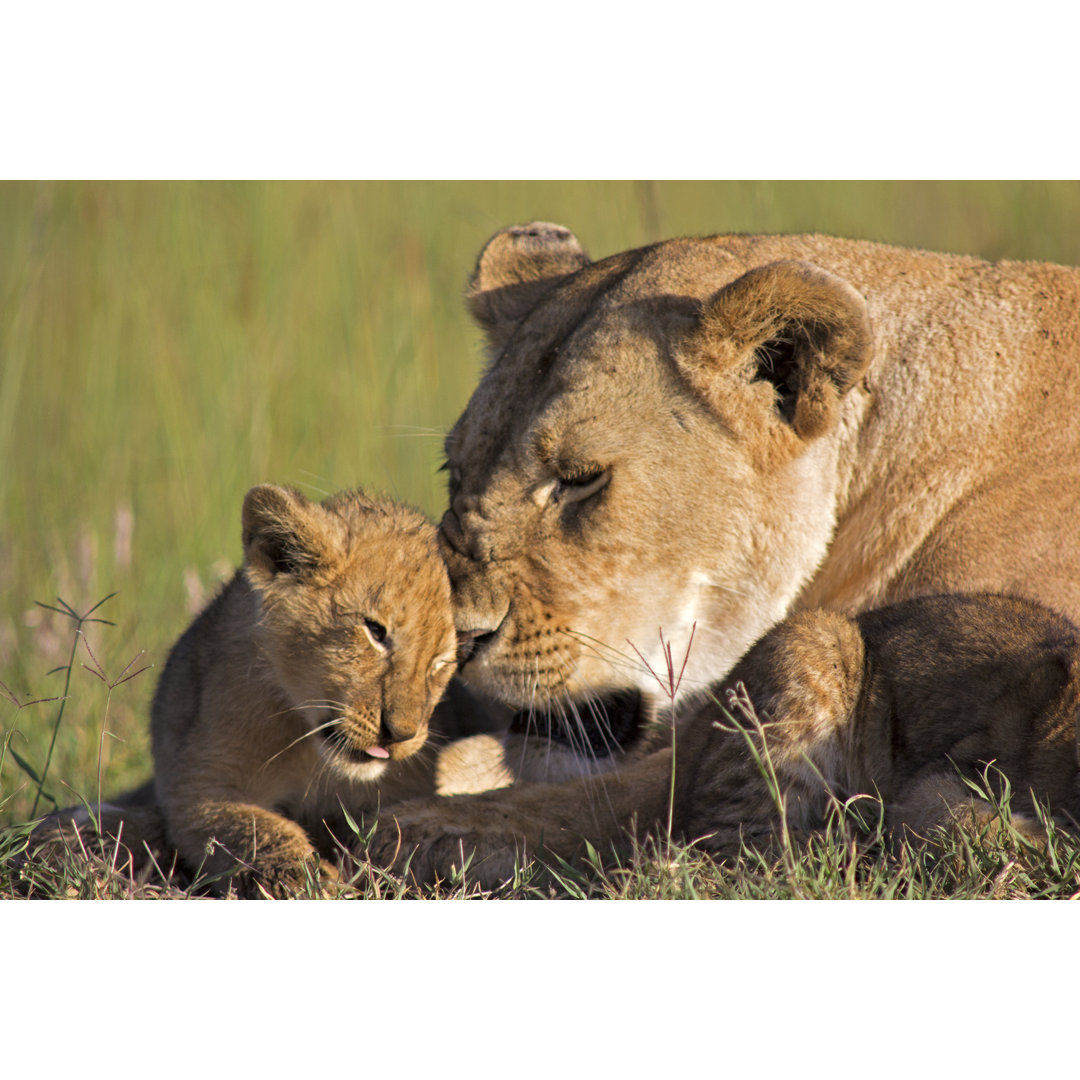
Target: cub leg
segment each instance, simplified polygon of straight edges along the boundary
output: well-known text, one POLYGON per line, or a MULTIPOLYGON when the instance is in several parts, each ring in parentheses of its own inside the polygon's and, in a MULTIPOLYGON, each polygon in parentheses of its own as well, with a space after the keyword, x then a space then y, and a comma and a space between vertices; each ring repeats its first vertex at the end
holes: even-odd
POLYGON ((55 812, 41 822, 28 839, 27 856, 37 860, 52 861, 82 852, 105 859, 134 880, 144 880, 153 871, 155 862, 166 871, 172 859, 166 844, 164 819, 159 807, 151 803, 120 805, 101 803, 96 806, 92 816, 85 807, 74 807, 55 812))
MULTIPOLYGON (((891 829, 910 834, 923 840, 932 829, 940 827, 965 831, 980 830, 989 825, 996 830, 1000 819, 998 813, 990 802, 978 796, 955 772, 936 771, 913 780, 899 790, 897 798, 888 806, 888 821, 891 829)), ((1046 842, 1046 833, 1036 817, 1022 812, 1013 812, 1011 824, 1029 842, 1038 845, 1046 842)))
POLYGON ((331 864, 317 862, 317 855, 306 833, 299 824, 260 806, 239 801, 203 800, 190 806, 170 807, 170 820, 184 822, 180 827, 170 827, 169 838, 187 864, 213 876, 241 870, 236 879, 242 895, 261 896, 260 887, 273 896, 284 897, 295 894, 306 882, 305 866, 313 876, 329 885, 338 878, 337 870, 331 864))
POLYGON ((435 768, 435 780, 436 794, 444 796, 477 793, 506 787, 514 783, 514 774, 508 763, 503 740, 491 734, 480 734, 454 741, 438 752, 435 768))

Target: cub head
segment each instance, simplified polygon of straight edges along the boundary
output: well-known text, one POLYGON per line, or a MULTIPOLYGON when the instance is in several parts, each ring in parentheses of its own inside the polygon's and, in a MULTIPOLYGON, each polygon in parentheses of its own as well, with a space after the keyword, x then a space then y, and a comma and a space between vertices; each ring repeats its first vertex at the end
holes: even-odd
POLYGON ((468 292, 468 305, 489 338, 490 365, 445 443, 450 501, 439 531, 452 580, 457 627, 473 652, 462 672, 469 681, 521 709, 574 714, 586 725, 631 730, 626 717, 650 698, 686 693, 722 677, 750 644, 779 619, 822 559, 836 523, 838 431, 843 425, 844 399, 868 365, 872 338, 864 300, 849 284, 813 265, 795 260, 749 267, 709 240, 677 240, 591 263, 574 235, 560 226, 538 223, 497 233, 481 252, 468 292))
POLYGON ((340 493, 319 504, 290 489, 263 484, 247 492, 242 514, 245 575, 257 598, 259 613, 255 632, 261 655, 296 712, 309 726, 322 754, 332 766, 359 779, 374 779, 389 760, 410 756, 424 744, 429 719, 455 668, 456 638, 451 614, 449 586, 432 525, 417 512, 397 504, 369 499, 359 491, 340 493))

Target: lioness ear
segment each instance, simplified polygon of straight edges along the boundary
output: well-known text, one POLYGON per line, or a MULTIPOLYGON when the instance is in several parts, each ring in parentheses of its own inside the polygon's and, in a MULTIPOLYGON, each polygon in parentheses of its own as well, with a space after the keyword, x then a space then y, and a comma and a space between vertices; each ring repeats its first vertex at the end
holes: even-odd
POLYGON ((336 518, 295 490, 271 485, 261 485, 251 489, 245 497, 242 512, 242 534, 245 562, 253 584, 264 585, 279 574, 308 575, 326 563, 338 549, 340 528, 336 518))
POLYGON ((742 369, 751 379, 769 382, 776 392, 776 410, 801 438, 810 439, 822 434, 833 424, 840 398, 858 381, 871 359, 872 331, 865 301, 847 282, 807 262, 782 261, 751 270, 724 288, 707 303, 684 369, 699 391, 709 400, 711 384, 720 372, 742 369))
POLYGON ((469 311, 486 332, 492 349, 496 351, 504 345, 515 325, 562 279, 589 263, 589 259, 573 232, 561 226, 544 222, 506 228, 495 234, 481 251, 466 294, 469 311))

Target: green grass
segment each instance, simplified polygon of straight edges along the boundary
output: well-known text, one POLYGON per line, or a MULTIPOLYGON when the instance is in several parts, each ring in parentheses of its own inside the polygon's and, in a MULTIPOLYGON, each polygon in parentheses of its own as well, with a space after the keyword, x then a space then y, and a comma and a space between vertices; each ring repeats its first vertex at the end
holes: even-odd
MULTIPOLYGON (((465 404, 480 367, 479 336, 464 314, 461 296, 476 253, 489 234, 507 223, 543 218, 571 226, 594 257, 670 235, 724 231, 822 231, 980 255, 1080 263, 1080 183, 803 183, 798 182, 372 183, 0 184, 0 547, 0 774, 0 825, 17 825, 44 808, 123 790, 150 774, 146 713, 158 669, 193 612, 240 557, 239 506, 246 488, 263 481, 291 483, 314 495, 359 483, 410 501, 435 517, 441 512, 440 437, 465 404), (58 598, 80 615, 113 594, 93 615, 116 624, 89 623, 78 640, 58 598), (48 768, 41 798, 35 780, 48 768)), ((621 870, 604 886, 618 892, 621 870)))
MULTIPOLYGON (((866 798, 856 808, 835 814, 821 833, 797 839, 786 836, 767 852, 745 847, 739 858, 720 864, 691 846, 653 838, 622 853, 591 851, 581 864, 531 859, 519 862, 508 882, 487 890, 473 880, 468 863, 439 885, 422 887, 360 859, 350 877, 343 878, 342 899, 522 899, 545 898, 596 899, 1076 899, 1080 898, 1080 837, 1058 831, 1049 820, 1046 844, 1036 847, 1012 824, 1007 803, 1001 804, 999 818, 967 831, 935 830, 926 843, 891 837, 884 832, 880 805, 866 798)), ((135 876, 127 872, 124 849, 108 840, 98 849, 90 840, 70 842, 66 851, 0 868, 0 898, 141 899, 178 899, 206 895, 206 879, 189 880, 166 865, 150 866, 135 876)), ((0 834, 0 861, 21 852, 26 828, 11 828, 0 834)), ((319 892, 312 879, 296 898, 314 898, 319 892)))

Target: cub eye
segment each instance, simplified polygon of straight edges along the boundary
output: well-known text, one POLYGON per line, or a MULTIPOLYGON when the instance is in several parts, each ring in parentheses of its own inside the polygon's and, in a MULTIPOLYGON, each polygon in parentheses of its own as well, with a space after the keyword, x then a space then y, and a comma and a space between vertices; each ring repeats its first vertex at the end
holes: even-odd
POLYGON ((369 618, 364 618, 364 626, 369 636, 376 645, 382 645, 386 642, 387 636, 387 630, 381 623, 369 618))
POLYGON ((554 486, 551 497, 553 503, 565 502, 569 503, 581 501, 587 499, 604 488, 610 479, 610 472, 606 470, 592 470, 585 473, 569 476, 559 477, 554 486))

